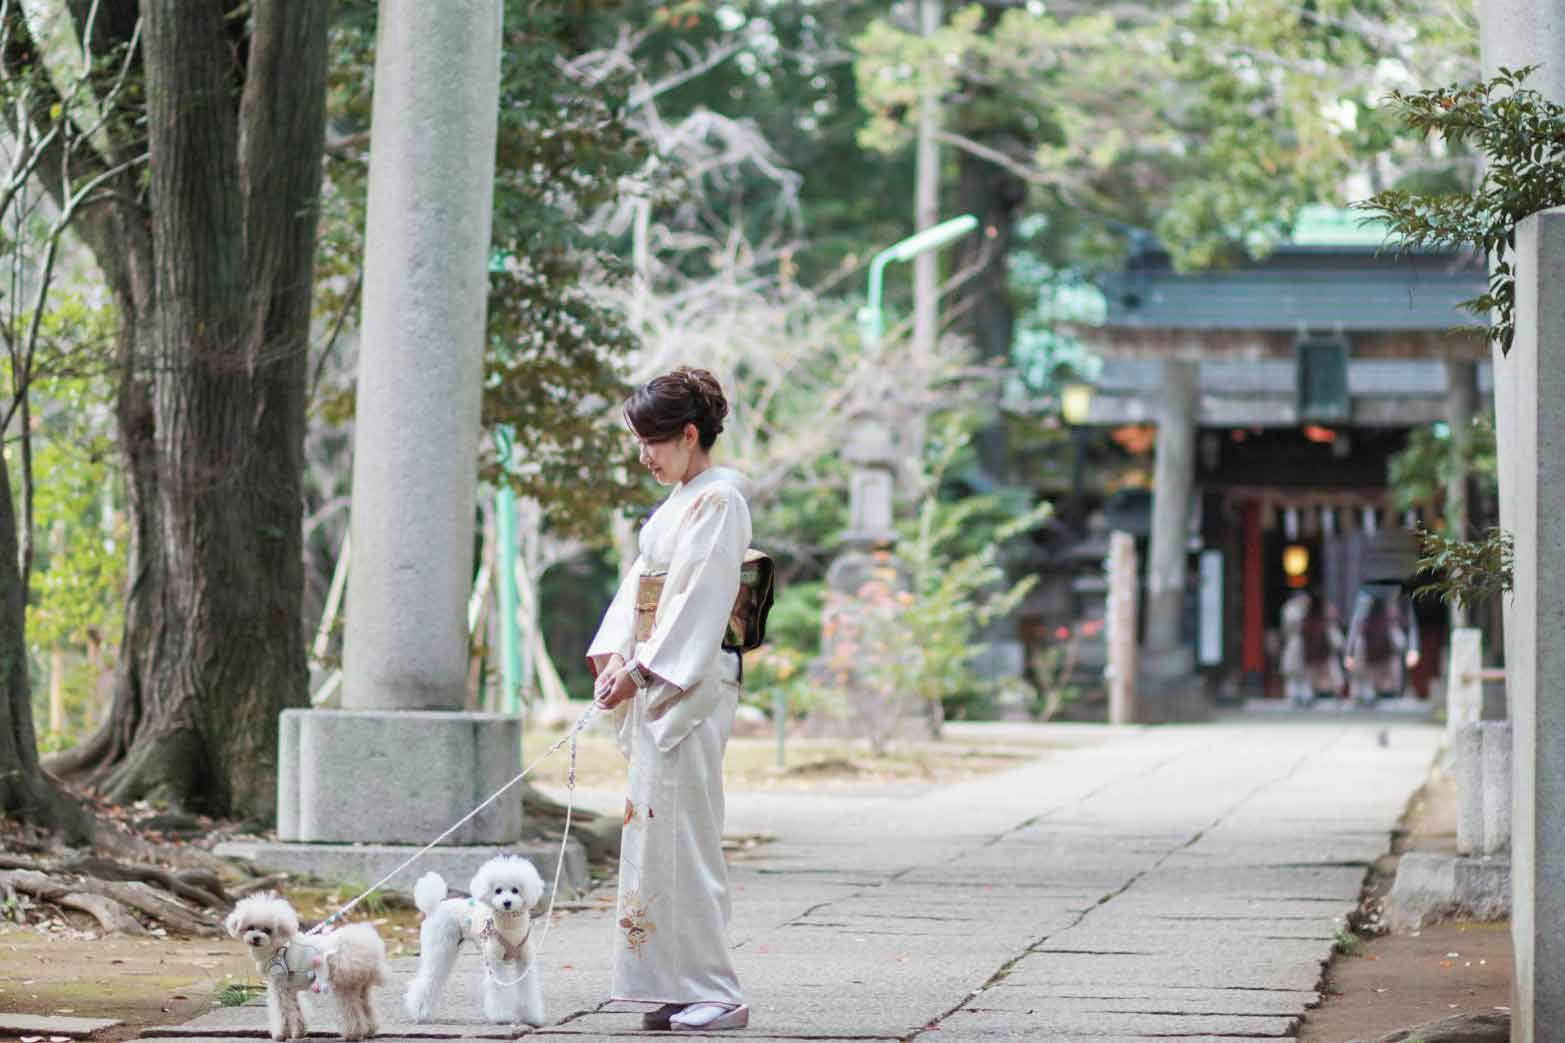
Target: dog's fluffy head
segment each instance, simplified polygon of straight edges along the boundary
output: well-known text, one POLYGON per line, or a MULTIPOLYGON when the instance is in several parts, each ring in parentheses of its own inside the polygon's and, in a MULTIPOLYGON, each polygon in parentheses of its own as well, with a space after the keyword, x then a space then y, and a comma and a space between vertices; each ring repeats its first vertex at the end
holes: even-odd
POLYGON ((246 944, 254 948, 275 948, 289 942, 300 931, 296 912, 286 900, 271 891, 242 898, 225 921, 230 936, 243 939, 246 944))
POLYGON ((540 875, 530 861, 520 856, 502 855, 491 859, 482 866, 472 880, 469 890, 473 898, 486 903, 499 912, 517 912, 530 909, 538 903, 543 895, 544 885, 540 875))

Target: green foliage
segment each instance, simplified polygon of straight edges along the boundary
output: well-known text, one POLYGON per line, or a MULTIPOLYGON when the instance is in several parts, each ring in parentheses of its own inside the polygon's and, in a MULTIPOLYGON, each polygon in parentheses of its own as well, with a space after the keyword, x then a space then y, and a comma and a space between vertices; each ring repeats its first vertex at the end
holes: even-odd
POLYGON ((1243 251, 1262 254, 1288 232, 1301 205, 1335 200, 1348 174, 1428 157, 1407 155, 1374 105, 1389 85, 1426 82, 1431 70, 1459 69, 1476 51, 1470 12, 1431 9, 1417 0, 1327 0, 1302 6, 1291 0, 1249 0, 1241 4, 1197 2, 1085 7, 1055 14, 1054 5, 983 3, 957 8, 933 38, 883 17, 855 39, 859 92, 870 119, 860 137, 867 148, 898 150, 912 139, 921 87, 931 87, 940 99, 947 142, 1002 163, 1031 183, 1050 218, 1048 257, 1074 264, 1108 260, 1126 245, 1117 229, 1126 225, 1154 232, 1184 269, 1220 263, 1243 251))
MULTIPOLYGON (((704 110, 745 119, 792 169, 805 173, 796 198, 809 235, 791 228, 785 264, 798 282, 812 287, 840 270, 845 259, 865 258, 877 248, 908 234, 908 205, 913 193, 912 166, 903 159, 861 149, 855 137, 862 120, 853 63, 843 60, 852 39, 887 8, 883 0, 834 0, 830 3, 780 3, 775 0, 704 0, 680 5, 684 13, 658 22, 636 54, 647 82, 676 84, 655 98, 660 118, 670 124, 704 110), (695 77, 681 77, 697 53, 733 53, 695 77)), ((771 189, 759 175, 735 179, 726 189, 732 199, 751 201, 757 223, 771 216, 771 189)))
POLYGON ((813 654, 819 651, 821 614, 824 605, 825 589, 821 581, 785 584, 779 589, 774 606, 768 617, 767 631, 768 643, 774 642, 780 646, 796 649, 806 654, 813 654))
POLYGON ((602 532, 609 505, 634 496, 634 486, 614 464, 628 468, 635 458, 614 409, 627 390, 618 368, 635 343, 621 316, 600 301, 593 289, 627 274, 607 238, 583 231, 582 219, 615 200, 643 158, 644 147, 626 122, 630 78, 624 72, 589 86, 561 70, 561 61, 611 40, 634 5, 615 1, 568 7, 511 0, 507 3, 496 180, 494 245, 501 262, 491 284, 484 403, 485 424, 510 426, 520 451, 517 468, 492 468, 486 475, 545 505, 555 530, 590 536, 602 532))
POLYGON ((790 716, 801 716, 825 708, 814 692, 816 687, 808 675, 808 667, 819 651, 825 596, 824 583, 815 581, 780 585, 774 605, 768 617, 766 642, 758 649, 745 655, 744 689, 747 701, 770 712, 778 694, 783 695, 790 716))
POLYGON ((1512 590, 1514 574, 1514 544, 1510 534, 1498 528, 1491 528, 1476 540, 1464 540, 1425 530, 1418 532, 1420 555, 1416 576, 1433 577, 1415 590, 1415 596, 1438 595, 1442 601, 1470 608, 1480 605, 1493 596, 1512 590))
POLYGON ((92 402, 108 389, 83 389, 78 385, 52 388, 51 402, 62 407, 50 418, 36 452, 36 467, 48 478, 38 486, 35 508, 40 535, 29 621, 29 643, 40 650, 62 645, 81 646, 92 633, 100 640, 119 631, 126 576, 126 539, 123 520, 112 511, 118 479, 106 408, 97 412, 98 424, 91 424, 92 410, 71 408, 70 403, 92 402))
POLYGON ((242 1006, 254 998, 263 994, 266 990, 265 984, 230 982, 222 986, 217 992, 215 999, 216 1004, 221 1007, 235 1007, 242 1006))
POLYGON ((1102 363, 1072 330, 1076 327, 1102 322, 1106 305, 1100 290, 1077 271, 1048 263, 1039 253, 1024 248, 1030 240, 1044 241, 1050 224, 1047 217, 1040 215, 1018 222, 1018 241, 1023 247, 1011 257, 1010 280, 1014 294, 1023 302, 1014 332, 1011 362, 1026 394, 1058 396, 1064 385, 1076 381, 1089 381, 1097 377, 1102 363))
POLYGON ((1508 353, 1515 330, 1514 229, 1518 221, 1538 211, 1565 204, 1565 108, 1523 85, 1533 68, 1502 71, 1490 80, 1470 86, 1450 86, 1411 94, 1393 93, 1393 101, 1407 127, 1424 137, 1439 136, 1453 147, 1471 146, 1483 159, 1483 171, 1476 187, 1470 192, 1428 193, 1399 188, 1377 194, 1356 206, 1385 220, 1403 250, 1429 246, 1471 248, 1489 261, 1489 291, 1462 303, 1462 307, 1490 323, 1486 336, 1508 353))
MULTIPOLYGON (((626 391, 619 366, 634 344, 621 316, 600 301, 593 290, 625 274, 608 238, 585 231, 584 220, 618 195, 642 159, 642 147, 625 120, 630 77, 623 71, 597 83, 581 83, 564 66, 571 57, 612 42, 630 3, 555 5, 506 0, 493 226, 494 269, 490 285, 483 418, 486 428, 510 427, 518 450, 515 468, 491 458, 484 475, 544 504, 554 531, 596 538, 607 528, 607 513, 614 504, 641 496, 626 467, 634 460, 613 410, 626 391)), ((346 0, 333 25, 328 109, 334 126, 353 129, 329 155, 319 255, 322 314, 328 321, 355 305, 361 257, 375 17, 371 0, 346 0)), ((338 421, 351 413, 351 390, 344 382, 318 391, 317 406, 338 421)))
POLYGON ((1391 457, 1388 463, 1388 484, 1392 493, 1394 506, 1399 511, 1421 508, 1438 509, 1445 499, 1447 484, 1458 471, 1476 478, 1487 496, 1497 495, 1498 465, 1493 418, 1485 415, 1474 418, 1468 432, 1439 432, 1444 425, 1416 428, 1411 431, 1405 448, 1391 457))
POLYGON ((1036 582, 1032 575, 1008 584, 997 551, 1007 540, 1036 526, 1050 514, 1045 503, 991 530, 992 536, 979 550, 960 550, 971 524, 985 506, 981 497, 945 502, 934 494, 949 467, 969 442, 965 430, 948 419, 932 436, 926 487, 914 524, 897 546, 895 562, 887 554, 855 597, 828 601, 833 655, 824 667, 839 687, 853 686, 860 703, 868 692, 880 705, 864 722, 873 749, 882 750, 906 715, 920 707, 933 708, 937 720, 946 702, 971 700, 990 688, 975 675, 972 662, 987 650, 980 634, 995 619, 1012 612, 1036 582))

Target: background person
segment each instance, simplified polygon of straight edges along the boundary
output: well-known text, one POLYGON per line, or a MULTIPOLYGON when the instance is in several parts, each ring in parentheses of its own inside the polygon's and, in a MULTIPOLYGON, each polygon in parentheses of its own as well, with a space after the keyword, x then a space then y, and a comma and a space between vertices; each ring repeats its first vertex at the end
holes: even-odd
POLYGON ((1360 592, 1347 640, 1345 663, 1352 697, 1365 704, 1401 696, 1408 667, 1417 663, 1416 623, 1410 609, 1404 612, 1399 588, 1381 592, 1366 590, 1360 592))
POLYGON ((1287 697, 1297 707, 1309 706, 1316 698, 1336 697, 1341 694, 1344 680, 1341 659, 1345 639, 1331 609, 1319 595, 1300 592, 1286 602, 1283 609, 1283 648, 1280 665, 1287 697))

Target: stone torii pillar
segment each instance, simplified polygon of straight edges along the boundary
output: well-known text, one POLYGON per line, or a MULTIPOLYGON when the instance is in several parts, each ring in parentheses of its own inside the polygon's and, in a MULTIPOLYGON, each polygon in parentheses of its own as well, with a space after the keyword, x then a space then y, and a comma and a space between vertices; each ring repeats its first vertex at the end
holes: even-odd
POLYGON ((1187 532, 1194 481, 1198 362, 1170 358, 1163 363, 1163 379, 1157 423, 1152 520, 1147 575, 1145 647, 1147 671, 1157 677, 1181 677, 1193 670, 1193 655, 1181 638, 1187 566, 1187 532))
MULTIPOLYGON (((1514 589, 1504 600, 1507 689, 1513 736, 1512 837, 1513 1041, 1529 1043, 1559 1039, 1565 1025, 1565 702, 1558 697, 1565 680, 1565 599, 1562 595, 1560 550, 1565 543, 1565 383, 1565 211, 1562 207, 1522 220, 1515 233, 1516 333, 1510 354, 1493 353, 1501 525, 1515 540, 1514 589)), ((1555 0, 1483 0, 1480 6, 1480 38, 1485 76, 1501 69, 1541 65, 1527 83, 1551 101, 1565 104, 1565 9, 1555 0)))
MULTIPOLYGON (((341 710, 287 711, 282 722, 278 837, 314 849, 350 844, 362 878, 373 879, 404 845, 421 845, 437 836, 515 775, 519 767, 521 726, 517 717, 464 713, 467 666, 466 606, 473 574, 479 420, 499 88, 502 0, 380 0, 376 54, 365 263, 352 487, 352 564, 348 589, 341 710), (361 862, 375 844, 386 854, 378 864, 361 862)), ((520 799, 500 800, 447 841, 459 845, 505 845, 521 838, 520 799)), ((421 862, 396 882, 403 886, 429 866, 421 862)))

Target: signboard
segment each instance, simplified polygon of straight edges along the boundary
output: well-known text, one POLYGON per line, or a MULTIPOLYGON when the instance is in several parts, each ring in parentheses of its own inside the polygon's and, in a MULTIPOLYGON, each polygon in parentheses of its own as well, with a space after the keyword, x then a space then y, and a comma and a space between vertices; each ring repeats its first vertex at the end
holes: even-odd
POLYGON ((1197 659, 1200 666, 1217 666, 1223 662, 1223 556, 1221 550, 1207 549, 1199 554, 1198 628, 1197 659))

